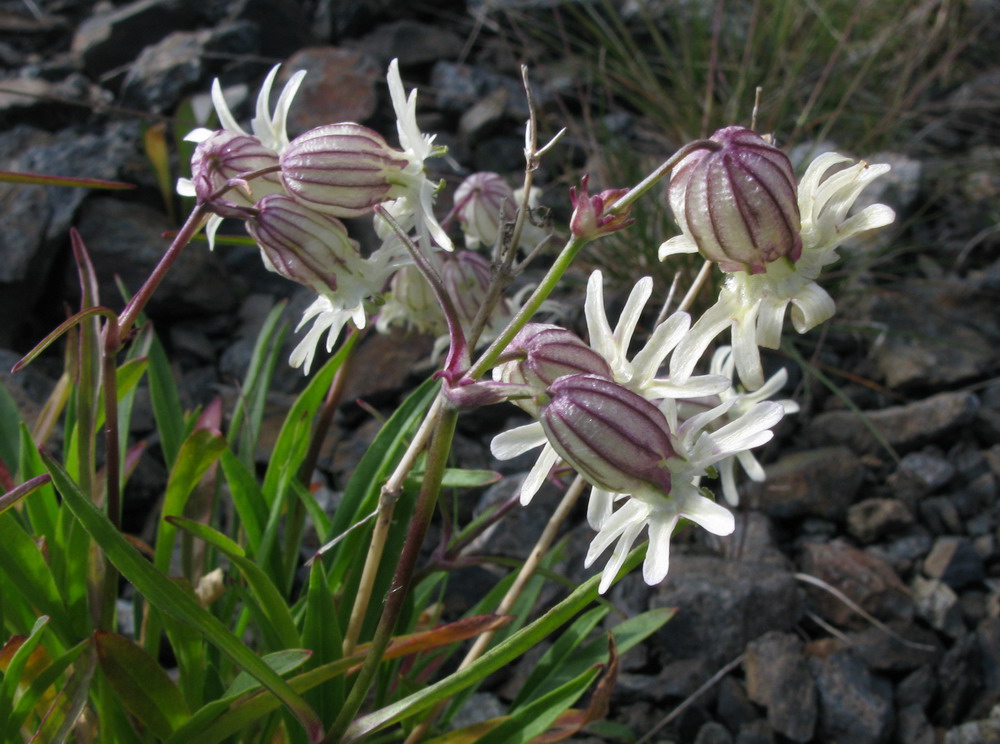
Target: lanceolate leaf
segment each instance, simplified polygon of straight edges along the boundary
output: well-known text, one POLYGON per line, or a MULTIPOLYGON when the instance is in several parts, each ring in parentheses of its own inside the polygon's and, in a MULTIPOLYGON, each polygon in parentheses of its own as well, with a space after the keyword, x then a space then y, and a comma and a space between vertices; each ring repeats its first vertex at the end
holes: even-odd
POLYGON ((176 685, 170 680, 157 660, 148 654, 138 645, 118 634, 98 631, 95 635, 95 644, 101 669, 124 708, 158 737, 164 738, 189 716, 184 699, 176 685))
POLYGON ((191 626, 237 665, 257 679, 280 699, 303 725, 311 741, 318 741, 321 736, 321 725, 316 715, 296 692, 259 657, 247 648, 242 639, 234 635, 213 615, 200 606, 195 599, 187 594, 159 572, 121 536, 103 513, 88 501, 58 463, 49 457, 43 456, 57 488, 63 496, 65 504, 124 577, 161 612, 191 626))
POLYGON ((16 649, 10 657, 5 666, 3 679, 0 683, 0 741, 12 741, 17 732, 8 730, 9 717, 14 705, 15 694, 21 680, 22 674, 32 654, 42 639, 43 632, 49 621, 48 617, 43 615, 37 619, 29 636, 17 643, 16 649))

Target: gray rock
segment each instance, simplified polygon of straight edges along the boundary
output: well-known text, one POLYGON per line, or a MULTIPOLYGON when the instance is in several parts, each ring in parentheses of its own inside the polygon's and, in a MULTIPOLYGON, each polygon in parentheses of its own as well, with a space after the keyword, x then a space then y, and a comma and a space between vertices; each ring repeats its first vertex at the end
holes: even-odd
POLYGON ((933 715, 935 724, 946 726, 955 726, 965 719, 971 705, 981 689, 982 677, 979 659, 980 647, 975 634, 966 634, 957 640, 945 654, 938 668, 939 695, 936 701, 933 715))
POLYGON ((734 562, 717 557, 689 556, 679 553, 671 556, 671 572, 666 582, 654 588, 650 607, 677 607, 678 613, 666 627, 656 635, 656 643, 664 659, 671 660, 704 657, 713 665, 719 666, 735 658, 752 639, 772 630, 788 631, 799 621, 801 610, 800 590, 790 571, 774 565, 734 562))
MULTIPOLYGON (((892 407, 865 413, 868 421, 888 444, 898 450, 912 450, 945 436, 973 420, 979 407, 979 400, 974 394, 965 392, 946 392, 905 405, 892 407)), ((805 428, 805 439, 816 444, 842 444, 859 454, 866 453, 877 454, 882 446, 856 413, 845 411, 819 413, 805 428)))
POLYGON ((925 620, 934 628, 952 637, 956 637, 965 632, 958 603, 958 597, 952 589, 941 581, 925 579, 920 576, 915 576, 910 585, 912 595, 917 615, 925 620))
MULTIPOLYGON (((507 91, 508 112, 513 117, 522 118, 528 115, 527 107, 521 82, 513 78, 503 76, 482 68, 441 60, 436 62, 432 71, 431 86, 436 91, 438 107, 448 113, 461 115, 476 102, 487 97, 501 87, 507 91)), ((547 98, 544 88, 532 90, 538 97, 540 106, 547 98)))
POLYGON ((775 744, 775 740, 773 732, 767 722, 762 720, 758 720, 745 724, 740 727, 735 744, 775 744))
POLYGON ((892 489, 894 495, 911 503, 915 500, 930 494, 947 484, 955 474, 955 466, 935 448, 927 448, 919 452, 908 453, 902 457, 896 472, 889 476, 887 483, 892 489))
POLYGON ((911 705, 899 709, 897 713, 896 735, 897 741, 909 744, 937 744, 937 738, 934 728, 929 721, 922 707, 917 705, 911 705))
POLYGON ((193 28, 200 17, 199 4, 190 0, 138 0, 105 13, 93 15, 84 21, 77 29, 72 42, 72 52, 78 56, 87 72, 93 77, 125 64, 134 59, 144 48, 159 41, 171 32, 193 28))
POLYGON ((934 667, 930 664, 925 664, 908 675, 900 681, 895 690, 895 699, 898 709, 914 706, 923 709, 928 706, 937 691, 937 681, 934 667))
POLYGON ((766 468, 767 477, 764 482, 750 485, 748 501, 750 506, 778 519, 787 519, 813 516, 842 521, 860 488, 864 474, 863 465, 855 455, 844 447, 830 447, 788 455, 766 468))
MULTIPOLYGON (((227 0, 224 4, 226 11, 225 20, 249 24, 259 32, 260 54, 265 57, 280 59, 306 46, 309 42, 306 15, 302 5, 294 0, 227 0)), ((327 121, 338 121, 332 118, 327 121)))
POLYGON ((933 539, 927 534, 911 534, 889 542, 869 547, 866 551, 874 553, 891 564, 898 575, 902 576, 910 574, 916 564, 928 554, 933 544, 933 539))
POLYGON ((947 496, 938 496, 925 499, 919 503, 918 509, 921 521, 926 525, 933 534, 937 535, 961 533, 964 527, 961 515, 954 499, 947 496))
MULTIPOLYGON (((825 582, 841 592, 871 614, 883 621, 896 619, 907 620, 913 615, 913 604, 906 587, 889 564, 879 558, 854 547, 841 540, 835 540, 824 544, 805 544, 800 563, 802 571, 825 582)), ((807 590, 811 600, 821 616, 838 627, 864 627, 868 623, 837 598, 820 588, 810 586, 807 590)))
POLYGON ((811 658, 808 663, 815 679, 819 702, 820 729, 823 740, 845 744, 882 744, 889 741, 894 722, 891 687, 886 680, 874 676, 858 658, 847 652, 838 652, 826 658, 811 658))
POLYGON ((507 711, 501 700, 494 694, 490 692, 474 692, 456 715, 452 722, 452 728, 458 729, 504 715, 507 711))
POLYGON ((694 744, 733 744, 733 738, 727 729, 719 723, 710 721, 704 724, 699 730, 695 740, 694 744))
POLYGON ((283 66, 278 80, 283 83, 299 69, 307 72, 300 86, 288 116, 288 132, 293 137, 315 127, 338 121, 364 122, 373 116, 377 109, 378 93, 385 71, 374 59, 355 50, 336 47, 310 47, 296 52, 283 66))
POLYGON ((874 672, 908 672, 937 660, 941 653, 941 647, 936 634, 914 623, 894 622, 887 625, 891 632, 873 625, 862 630, 847 634, 850 651, 864 662, 874 672))
POLYGON ((359 46, 370 55, 379 59, 386 66, 392 58, 397 58, 402 68, 435 62, 440 60, 457 58, 462 52, 466 41, 440 24, 428 24, 410 20, 397 20, 377 26, 376 29, 358 42, 359 46))
POLYGON ((964 537, 945 536, 937 538, 930 553, 924 561, 923 571, 929 578, 938 579, 954 589, 960 589, 970 584, 980 582, 985 576, 982 561, 975 551, 970 540, 964 537))
POLYGON ((720 718, 730 730, 737 731, 745 724, 756 720, 760 717, 757 709, 749 699, 742 682, 728 675, 719 682, 716 706, 717 711, 720 718))
POLYGON ((987 719, 968 722, 950 729, 945 734, 943 744, 1000 744, 1000 719, 987 719))
POLYGON ((1000 691, 1000 617, 987 617, 979 623, 976 632, 983 684, 986 691, 993 692, 1000 691))
POLYGON ((803 643, 797 636, 788 633, 772 632, 762 636, 748 645, 744 665, 748 695, 750 699, 766 708, 768 723, 774 731, 796 742, 810 742, 814 734, 817 712, 815 685, 803 654, 803 643))
POLYGON ((871 544, 892 533, 901 531, 914 522, 914 518, 907 506, 897 499, 887 498, 874 498, 864 500, 851 506, 847 513, 847 528, 849 533, 863 544, 871 544))
POLYGON ((121 97, 124 104, 139 109, 160 112, 172 111, 184 97, 207 87, 209 74, 216 68, 214 55, 250 55, 258 53, 259 41, 257 29, 246 22, 239 24, 229 24, 210 30, 174 32, 155 44, 145 48, 129 68, 122 85, 121 97))
MULTIPOLYGON (((40 295, 57 253, 69 248, 68 232, 76 211, 88 194, 87 189, 1 183, 0 199, 5 207, 0 212, 0 316, 7 320, 0 324, 0 345, 8 344, 19 329, 19 321, 26 318, 25 309, 33 306, 40 295)), ((0 169, 116 180, 121 178, 124 168, 137 151, 138 127, 136 123, 109 125, 101 135, 69 129, 54 135, 25 127, 17 127, 0 135, 0 169)))
MULTIPOLYGON (((91 256, 99 281, 102 304, 120 308, 123 304, 115 284, 115 276, 119 277, 129 291, 136 292, 159 261, 169 244, 161 235, 173 226, 161 212, 141 204, 134 204, 107 197, 95 197, 85 203, 80 215, 78 229, 91 256)), ((172 266, 154 294, 147 308, 150 317, 173 319, 230 312, 237 304, 218 257, 203 245, 195 243, 186 247, 172 266)))

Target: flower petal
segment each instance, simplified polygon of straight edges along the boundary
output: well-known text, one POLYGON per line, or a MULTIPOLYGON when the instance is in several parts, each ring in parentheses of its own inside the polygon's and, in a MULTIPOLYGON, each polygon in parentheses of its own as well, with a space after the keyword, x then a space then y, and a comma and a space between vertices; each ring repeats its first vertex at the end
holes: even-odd
POLYGON ((493 456, 500 460, 509 460, 535 448, 541 446, 547 442, 542 426, 538 421, 502 432, 494 437, 490 445, 490 449, 493 456))

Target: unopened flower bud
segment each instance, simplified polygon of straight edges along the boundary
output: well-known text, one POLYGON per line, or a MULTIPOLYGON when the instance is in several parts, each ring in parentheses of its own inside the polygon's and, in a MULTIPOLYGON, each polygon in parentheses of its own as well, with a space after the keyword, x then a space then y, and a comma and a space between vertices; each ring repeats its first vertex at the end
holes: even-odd
POLYGON ((607 189, 597 195, 589 196, 587 188, 589 176, 585 174, 581 179, 579 193, 575 187, 570 187, 570 200, 574 209, 570 223, 570 229, 573 235, 590 240, 623 229, 635 221, 630 215, 631 207, 618 213, 606 212, 607 208, 628 192, 628 189, 607 189))
POLYGON ((540 420, 548 440, 556 451, 590 484, 610 492, 638 494, 670 494, 671 476, 666 461, 675 454, 671 443, 668 423, 664 415, 649 401, 615 382, 596 375, 569 375, 556 380, 547 388, 548 401, 541 406, 540 420))
POLYGON ((246 210, 262 197, 282 190, 277 172, 267 174, 230 189, 216 198, 216 193, 228 183, 244 175, 278 166, 278 154, 263 145, 256 137, 239 132, 219 130, 198 144, 191 158, 192 180, 196 197, 200 203, 207 204, 218 214, 229 217, 246 218, 246 210))
POLYGON ((455 216, 461 225, 466 238, 467 246, 472 249, 480 245, 492 246, 496 240, 501 220, 512 220, 514 213, 514 192, 500 174, 489 172, 478 172, 467 177, 457 188, 454 195, 455 207, 455 216))
POLYGON ((697 150, 685 158, 674 169, 669 188, 669 202, 675 218, 682 230, 696 245, 704 257, 717 263, 726 272, 744 271, 752 274, 765 273, 767 264, 784 257, 795 263, 801 254, 800 215, 797 201, 796 182, 790 162, 786 155, 752 131, 742 127, 732 126, 717 131, 710 139, 723 145, 719 150, 697 150))
POLYGON ((410 163, 404 153, 389 146, 381 135, 370 129, 354 123, 337 123, 314 128, 292 140, 280 156, 281 178, 286 188, 293 196, 314 209, 338 217, 356 217, 369 213, 375 205, 394 196, 393 187, 404 179, 402 170, 410 163))
MULTIPOLYGON (((493 378, 498 381, 516 384, 527 384, 541 393, 560 377, 578 374, 592 374, 609 378, 613 375, 607 361, 574 333, 566 329, 552 324, 528 323, 512 340, 505 353, 523 358, 496 366, 493 371, 493 378)), ((537 406, 531 401, 526 400, 517 402, 530 413, 537 414, 537 406)))
POLYGON ((247 230, 259 246, 267 268, 287 278, 302 284, 320 294, 334 293, 345 278, 361 282, 367 268, 355 241, 349 238, 346 228, 338 219, 312 210, 284 194, 271 194, 256 204, 260 214, 247 222, 247 230))

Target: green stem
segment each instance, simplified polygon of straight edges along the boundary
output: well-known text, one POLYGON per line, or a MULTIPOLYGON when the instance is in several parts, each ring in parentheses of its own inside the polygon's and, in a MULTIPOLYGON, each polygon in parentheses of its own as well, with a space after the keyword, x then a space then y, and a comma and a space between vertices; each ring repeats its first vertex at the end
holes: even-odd
POLYGON ((415 568, 426 533, 435 509, 457 422, 458 411, 450 407, 443 407, 428 450, 426 470, 393 580, 385 600, 385 605, 364 663, 338 716, 321 744, 333 744, 340 742, 368 693, 410 591, 415 568))

